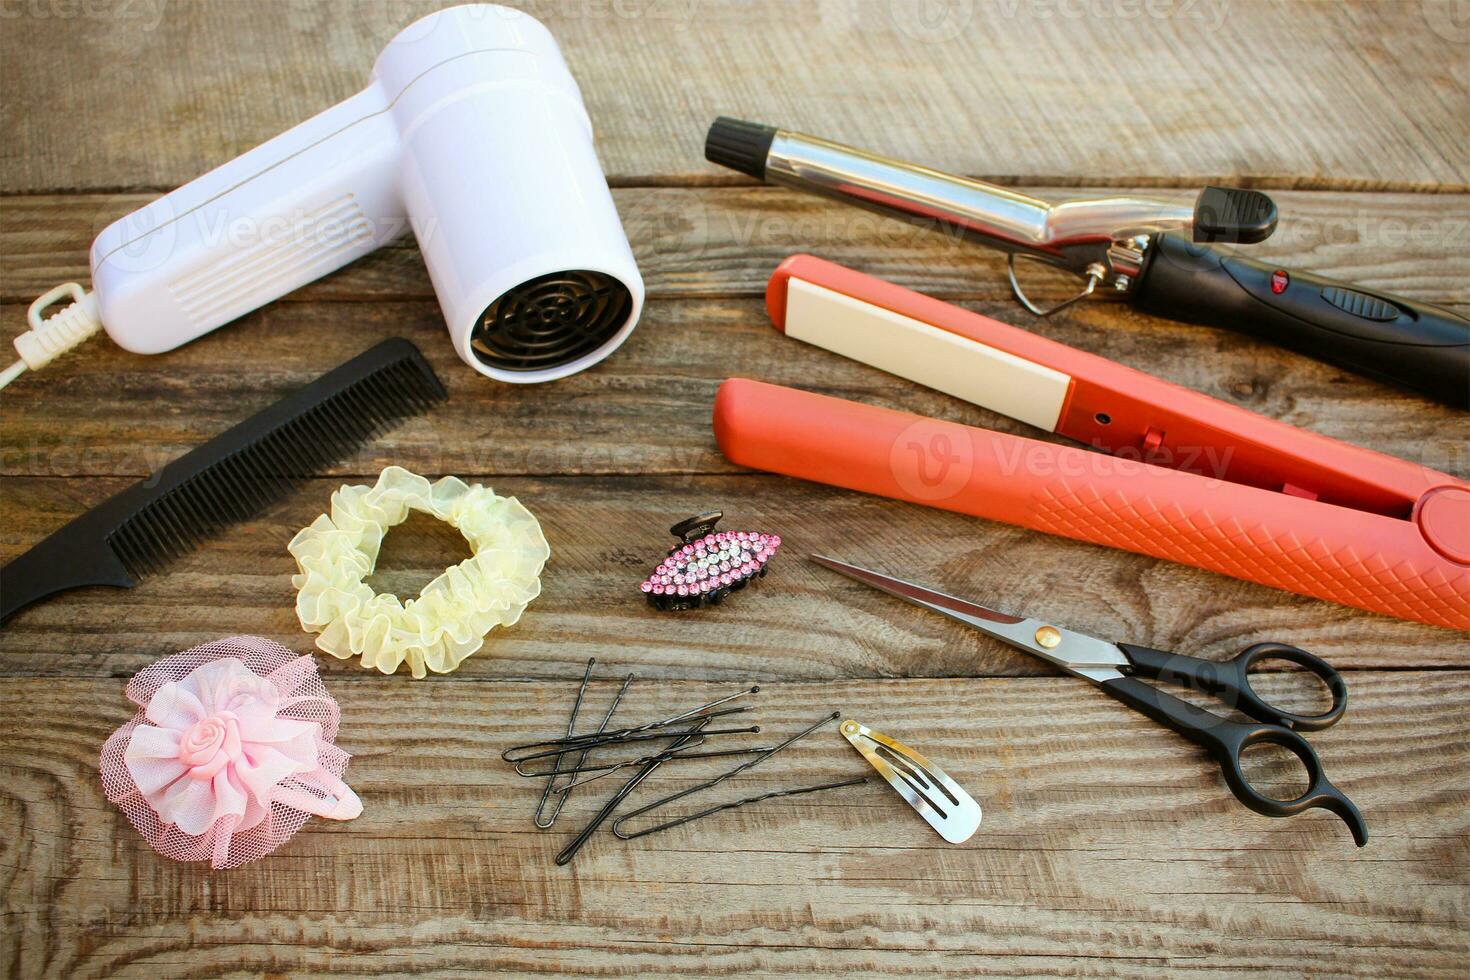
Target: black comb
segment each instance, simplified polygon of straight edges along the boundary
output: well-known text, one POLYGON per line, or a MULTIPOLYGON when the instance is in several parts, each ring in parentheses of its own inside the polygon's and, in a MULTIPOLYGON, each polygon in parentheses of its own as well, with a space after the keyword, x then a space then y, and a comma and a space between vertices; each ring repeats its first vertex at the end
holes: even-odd
POLYGON ((59 592, 88 585, 132 587, 142 575, 154 572, 223 528, 249 518, 361 444, 448 397, 439 380, 416 347, 405 339, 392 339, 378 345, 183 456, 77 518, 0 570, 0 620, 39 600, 59 592))

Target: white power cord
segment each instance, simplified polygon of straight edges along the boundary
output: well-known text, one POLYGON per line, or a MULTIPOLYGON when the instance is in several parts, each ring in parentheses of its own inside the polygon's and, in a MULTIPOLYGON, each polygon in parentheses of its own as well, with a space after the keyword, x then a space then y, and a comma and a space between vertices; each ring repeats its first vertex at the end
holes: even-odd
POLYGON ((26 370, 38 370, 62 354, 77 346, 97 332, 102 325, 95 295, 76 283, 67 283, 56 287, 38 298, 28 309, 28 322, 31 329, 15 339, 14 345, 21 359, 0 373, 0 390, 26 370), (66 295, 72 296, 72 304, 43 321, 40 314, 66 295))

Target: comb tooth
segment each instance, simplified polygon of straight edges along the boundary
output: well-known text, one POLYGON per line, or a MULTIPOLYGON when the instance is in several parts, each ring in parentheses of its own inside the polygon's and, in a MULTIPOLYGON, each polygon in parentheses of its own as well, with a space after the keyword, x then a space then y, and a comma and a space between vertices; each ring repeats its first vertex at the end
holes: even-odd
POLYGON ((315 469, 309 453, 303 450, 303 444, 302 435, 306 428, 301 418, 291 420, 283 431, 285 435, 283 441, 292 466, 294 466, 303 479, 308 479, 315 469))
POLYGON ((236 453, 224 459, 217 470, 227 476, 229 487, 229 514, 236 519, 242 511, 248 507, 248 496, 251 491, 251 480, 250 473, 240 454, 236 453))
POLYGON ((417 394, 409 383, 409 379, 401 370, 396 372, 389 378, 385 379, 384 387, 386 392, 385 399, 385 408, 395 417, 401 417, 404 413, 412 410, 417 398, 417 394))
POLYGON ((204 508, 198 480, 191 480, 180 488, 178 497, 181 510, 193 529, 196 540, 205 533, 213 529, 213 523, 208 511, 204 508))
POLYGON ((192 547, 192 537, 177 508, 176 494, 170 494, 162 499, 156 511, 156 518, 171 550, 168 558, 181 553, 192 547))
POLYGON ((284 447, 284 436, 282 430, 276 430, 269 435, 262 445, 262 450, 268 460, 268 468, 276 485, 284 489, 294 487, 296 474, 288 461, 288 455, 284 447))
POLYGON ((178 487, 168 498, 168 505, 175 524, 183 530, 192 546, 197 540, 200 530, 200 522, 191 504, 189 484, 186 482, 178 487))
POLYGON ((323 461, 341 459, 351 443, 343 429, 343 425, 336 417, 336 413, 331 410, 331 406, 323 406, 321 412, 315 413, 311 421, 316 431, 315 445, 318 457, 323 461))
POLYGON ((223 525, 214 502, 209 495, 209 488, 206 483, 201 482, 190 496, 193 509, 197 515, 201 537, 215 534, 222 529, 223 525))
POLYGON ((255 478, 255 488, 258 502, 257 507, 262 508, 281 495, 287 487, 283 487, 279 478, 277 466, 271 450, 271 440, 272 434, 268 433, 250 447, 247 457, 255 478))
POLYGON ((308 463, 308 459, 301 449, 299 420, 292 420, 292 423, 280 430, 280 437, 277 443, 277 449, 282 470, 290 475, 294 480, 303 481, 309 478, 316 468, 308 463))
POLYGON ((135 519, 141 551, 150 571, 156 567, 160 555, 165 554, 168 549, 168 544, 160 538, 159 533, 148 510, 143 508, 135 519))
POLYGON ((251 452, 242 455, 242 461, 248 468, 250 475, 249 483, 250 493, 250 512, 254 513, 264 509, 270 502, 278 496, 279 490, 271 474, 269 461, 256 446, 251 452))
MULTIPOLYGON (((253 417, 208 443, 224 453, 211 464, 170 484, 167 475, 163 479, 164 489, 139 484, 123 493, 135 495, 136 509, 122 517, 105 539, 124 566, 135 578, 161 570, 171 560, 215 532, 254 515, 295 486, 350 454, 357 446, 447 397, 431 368, 415 350, 364 375, 352 361, 292 396, 300 408, 294 415, 265 430, 253 417), (327 397, 312 394, 327 377, 336 390, 327 397)), ((187 455, 177 462, 187 474, 191 465, 187 455)), ((369 361, 377 357, 376 349, 361 356, 369 361)))
POLYGON ((231 467, 236 476, 236 487, 237 493, 232 502, 232 511, 238 520, 256 510, 260 504, 260 487, 247 452, 241 452, 231 458, 231 467))
POLYGON ((141 554, 146 564, 147 570, 153 572, 158 566, 158 556, 161 550, 161 544, 147 518, 146 513, 140 512, 136 527, 141 547, 141 554))
POLYGON ((145 570, 143 566, 130 524, 125 523, 113 534, 111 542, 115 552, 128 570, 135 578, 140 576, 145 570))

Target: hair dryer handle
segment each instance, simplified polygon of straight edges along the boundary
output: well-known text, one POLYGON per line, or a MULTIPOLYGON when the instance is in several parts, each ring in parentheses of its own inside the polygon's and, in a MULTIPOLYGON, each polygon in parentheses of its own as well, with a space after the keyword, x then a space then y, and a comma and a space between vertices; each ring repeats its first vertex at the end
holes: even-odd
POLYGON ((400 189, 400 138, 381 88, 375 85, 108 226, 92 246, 92 279, 105 329, 120 346, 138 353, 158 353, 175 348, 372 251, 409 229, 400 189))

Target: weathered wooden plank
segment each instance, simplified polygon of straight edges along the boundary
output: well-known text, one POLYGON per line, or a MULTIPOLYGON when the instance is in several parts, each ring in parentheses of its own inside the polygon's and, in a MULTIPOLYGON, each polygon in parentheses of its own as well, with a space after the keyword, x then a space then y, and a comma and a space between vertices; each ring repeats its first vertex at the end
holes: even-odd
MULTIPOLYGON (((1467 186, 1464 35, 1450 3, 1314 4, 1236 0, 1085 4, 1030 0, 974 0, 937 6, 918 0, 830 0, 797 8, 780 0, 734 4, 681 0, 557 3, 520 4, 551 27, 583 89, 608 172, 615 181, 728 179, 702 159, 703 133, 717 113, 731 113, 853 142, 950 170, 1008 179, 1193 185, 1216 178, 1279 186, 1422 190, 1467 186)), ((436 0, 358 0, 350 8, 307 0, 234 0, 228 3, 164 3, 160 0, 92 0, 77 4, 14 3, 7 11, 3 40, 9 92, 0 113, 8 138, 0 148, 0 191, 27 191, 176 186, 362 89, 381 46, 410 21, 441 6, 436 0), (92 71, 57 70, 57 65, 148 66, 148 72, 128 80, 126 102, 92 71)))
MULTIPOLYGON (((745 376, 1038 437, 1037 430, 821 350, 784 339, 770 327, 762 302, 754 299, 653 302, 625 347, 599 367, 551 385, 521 386, 494 383, 461 364, 448 342, 436 302, 277 303, 164 357, 132 356, 100 338, 34 376, 23 377, 5 391, 0 473, 8 475, 142 475, 298 388, 382 339, 402 335, 418 345, 450 390, 450 400, 425 417, 411 421, 336 471, 364 475, 394 461, 427 471, 481 474, 591 474, 731 472, 710 435, 710 411, 719 382, 732 375, 745 376)), ((1032 326, 1045 335, 1300 426, 1458 475, 1470 472, 1470 420, 1462 414, 1242 336, 1145 317, 1122 308, 1102 305, 1032 326)), ((24 307, 0 307, 0 344, 24 328, 24 307)), ((1014 317, 1009 303, 966 304, 995 317, 1014 317)))
MULTIPOLYGON (((896 975, 1303 972, 1326 976, 1454 976, 1465 962, 1470 836, 1462 774, 1470 765, 1465 673, 1353 673, 1353 706, 1341 726, 1312 736, 1333 779, 1360 804, 1374 837, 1356 850, 1337 819, 1321 812, 1286 820, 1263 819, 1238 805, 1201 751, 1073 679, 865 681, 762 686, 754 715, 768 736, 794 732, 826 710, 841 709, 930 753, 977 796, 986 812, 980 833, 965 846, 947 847, 883 784, 754 806, 638 842, 596 838, 570 868, 555 868, 551 858, 610 789, 584 790, 549 834, 531 828, 536 791, 497 758, 503 747, 552 733, 563 721, 579 669, 535 684, 418 682, 370 677, 328 661, 322 669, 345 711, 340 744, 355 756, 347 777, 366 803, 363 816, 347 825, 315 821, 270 859, 216 874, 160 860, 103 798, 95 773, 98 746, 131 713, 119 680, 12 679, 0 691, 0 796, 11 832, 0 837, 7 973, 62 976, 449 971, 639 975, 676 970, 704 975, 896 975)), ((829 728, 706 798, 705 802, 865 773, 865 763, 829 728)), ((644 719, 725 693, 730 684, 634 683, 621 718, 644 719)), ((632 799, 648 801, 718 770, 715 762, 660 773, 632 799)), ((620 671, 645 667, 632 650, 603 662, 587 706, 602 708, 620 671)))
MULTIPOLYGON (((523 678, 566 674, 590 656, 613 658, 626 649, 648 676, 731 680, 1046 674, 1044 664, 948 621, 849 582, 805 560, 810 552, 830 553, 1011 609, 1042 612, 1077 630, 1224 660, 1255 641, 1278 640, 1310 648, 1341 668, 1465 666, 1470 655, 1461 635, 1448 630, 1402 622, 1177 565, 951 514, 772 477, 665 477, 487 479, 499 492, 516 494, 542 521, 553 550, 542 593, 517 626, 494 636, 453 678, 523 678), (721 607, 686 616, 655 612, 635 588, 666 546, 668 524, 712 507, 724 507, 729 526, 779 532, 785 549, 766 579, 721 607)), ((227 634, 250 630, 303 646, 309 640, 295 619, 289 539, 326 507, 336 481, 319 480, 131 590, 92 589, 68 593, 21 613, 0 629, 0 675, 98 676, 131 673, 158 656, 227 634)), ((10 478, 0 507, 0 559, 7 560, 119 485, 116 481, 10 478)), ((463 545, 428 519, 393 533, 375 587, 410 595, 465 554, 463 545)))
MULTIPOLYGON (((811 252, 931 294, 953 299, 1010 300, 1004 261, 999 254, 932 229, 881 216, 783 188, 747 187, 630 187, 613 193, 651 298, 759 295, 778 262, 796 252, 811 252)), ((1412 194, 1273 191, 1283 217, 1271 240, 1244 251, 1264 259, 1441 304, 1470 304, 1470 196, 1412 194)), ((0 302, 27 304, 57 283, 89 280, 88 250, 102 228, 152 200, 153 194, 11 195, 0 209, 0 302)), ((432 287, 412 239, 407 239, 291 295, 288 300, 391 300, 434 297, 432 287)), ((1026 187, 1026 191, 1046 199, 1137 193, 1190 203, 1195 192, 1136 188, 1026 187)), ((1056 296, 1064 284, 1042 279, 1033 288, 1041 296, 1056 296)), ((1016 303, 1006 315, 1017 322, 1033 322, 1016 303)))

